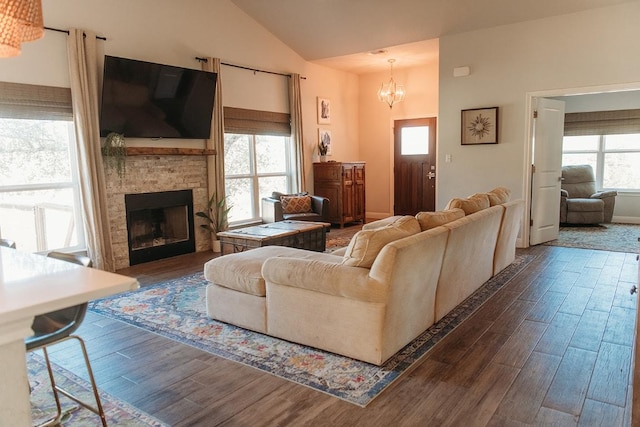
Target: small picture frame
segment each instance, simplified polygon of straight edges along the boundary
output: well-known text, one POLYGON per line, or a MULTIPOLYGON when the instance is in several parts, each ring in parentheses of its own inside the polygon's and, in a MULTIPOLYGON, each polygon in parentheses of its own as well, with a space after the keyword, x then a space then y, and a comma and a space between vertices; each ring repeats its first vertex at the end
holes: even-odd
POLYGON ((327 150, 326 155, 331 157, 332 153, 332 142, 331 131, 326 129, 318 129, 318 145, 323 144, 327 146, 327 150))
POLYGON ((488 144, 498 144, 499 122, 499 107, 491 107, 489 108, 483 108, 462 110, 461 115, 461 145, 488 144))
POLYGON ((330 100, 327 98, 317 97, 317 116, 318 124, 330 124, 331 116, 331 111, 330 100))

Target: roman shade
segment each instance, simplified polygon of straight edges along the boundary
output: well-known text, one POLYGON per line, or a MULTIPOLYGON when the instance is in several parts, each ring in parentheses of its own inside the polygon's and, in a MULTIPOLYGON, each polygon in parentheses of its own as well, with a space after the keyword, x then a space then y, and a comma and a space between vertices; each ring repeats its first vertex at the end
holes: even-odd
POLYGON ((25 84, 4 82, 0 82, 0 117, 14 119, 64 120, 69 121, 73 119, 73 114, 70 88, 65 88, 25 84))
POLYGON ((291 136, 290 114, 286 113, 281 113, 264 111, 229 107, 224 107, 224 130, 228 133, 237 133, 263 135, 291 136))
POLYGON ((593 112, 571 113, 565 113, 564 136, 598 135, 640 133, 640 109, 632 109, 628 110, 602 111, 593 112))

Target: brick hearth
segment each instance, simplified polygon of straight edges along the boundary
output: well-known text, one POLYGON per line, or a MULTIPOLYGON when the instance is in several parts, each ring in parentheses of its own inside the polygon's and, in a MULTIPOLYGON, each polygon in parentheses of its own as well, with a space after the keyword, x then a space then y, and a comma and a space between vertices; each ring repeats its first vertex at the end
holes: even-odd
MULTIPOLYGON (((116 269, 130 267, 128 249, 126 217, 124 195, 129 194, 191 189, 193 193, 194 212, 206 210, 207 198, 207 169, 205 156, 166 156, 150 155, 148 156, 131 156, 126 159, 126 172, 124 177, 119 178, 116 171, 112 169, 106 169, 106 180, 108 212, 112 237, 112 245, 114 253, 116 269)), ((199 227, 203 220, 195 217, 195 226, 196 252, 210 249, 209 233, 199 227)))

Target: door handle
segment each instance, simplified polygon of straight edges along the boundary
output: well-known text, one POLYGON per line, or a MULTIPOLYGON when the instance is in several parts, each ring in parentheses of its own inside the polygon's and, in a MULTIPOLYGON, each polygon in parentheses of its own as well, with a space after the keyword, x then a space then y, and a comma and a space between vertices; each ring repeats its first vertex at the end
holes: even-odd
POLYGON ((436 174, 433 172, 429 172, 427 175, 428 179, 430 180, 434 178, 435 178, 436 174))

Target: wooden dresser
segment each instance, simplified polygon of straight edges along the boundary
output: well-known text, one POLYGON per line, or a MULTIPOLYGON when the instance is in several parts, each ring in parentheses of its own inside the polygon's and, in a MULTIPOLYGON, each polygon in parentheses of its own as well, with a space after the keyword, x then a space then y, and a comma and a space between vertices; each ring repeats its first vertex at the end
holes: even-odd
POLYGON ((343 227, 345 223, 365 221, 365 162, 321 162, 314 164, 314 194, 329 199, 329 222, 343 227))

